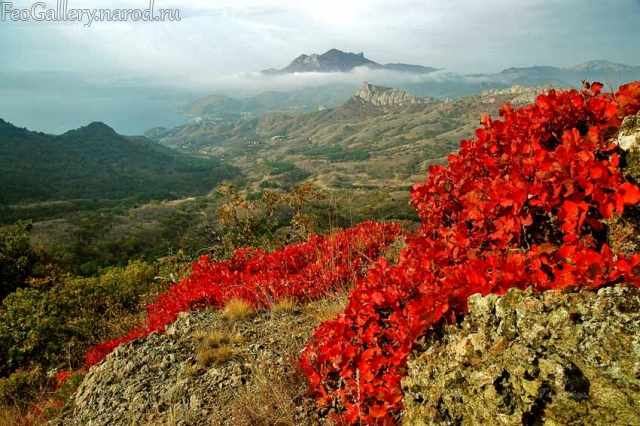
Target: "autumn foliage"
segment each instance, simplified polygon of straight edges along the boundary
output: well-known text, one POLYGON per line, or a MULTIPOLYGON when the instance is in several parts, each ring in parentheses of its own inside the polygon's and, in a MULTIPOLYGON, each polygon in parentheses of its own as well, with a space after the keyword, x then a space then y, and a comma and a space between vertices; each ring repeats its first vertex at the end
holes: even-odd
POLYGON ((164 332, 165 326, 176 320, 179 313, 204 307, 221 308, 231 299, 241 299, 256 307, 268 308, 284 299, 299 301, 313 300, 344 288, 363 275, 367 266, 401 233, 398 225, 366 222, 347 230, 334 233, 324 237, 313 236, 306 242, 287 246, 282 250, 269 253, 261 249, 239 249, 231 260, 220 262, 213 262, 204 255, 193 267, 193 272, 190 277, 171 287, 167 292, 160 295, 155 302, 146 307, 147 317, 124 337, 103 343, 90 349, 86 358, 87 367, 96 364, 120 344, 143 338, 154 332, 164 332))
POLYGON ((401 378, 406 374, 407 360, 416 339, 441 320, 453 320, 467 311, 467 298, 474 293, 501 294, 512 288, 541 290, 574 287, 596 288, 624 281, 640 287, 640 254, 628 258, 613 251, 607 244, 605 220, 621 214, 640 201, 640 188, 626 180, 620 170, 621 152, 609 140, 619 126, 624 115, 635 114, 640 108, 640 83, 625 85, 614 95, 601 93, 602 85, 594 82, 587 90, 555 91, 539 96, 535 104, 516 110, 509 105, 502 107, 500 122, 485 116, 474 140, 462 140, 459 154, 449 156, 449 165, 431 167, 427 181, 412 188, 412 203, 422 219, 422 229, 407 238, 407 247, 393 267, 381 258, 350 294, 344 314, 317 327, 300 359, 320 408, 340 425, 395 425, 399 420, 402 408, 401 378))
POLYGON ((629 212, 640 200, 640 188, 626 180, 619 167, 624 161, 624 155, 612 140, 624 116, 640 111, 640 81, 622 86, 616 94, 604 94, 600 83, 584 84, 585 90, 553 91, 539 97, 534 104, 517 110, 507 104, 500 110, 501 121, 484 115, 474 140, 462 140, 459 154, 449 156, 448 166, 431 166, 426 182, 414 185, 411 202, 421 217, 422 227, 405 238, 407 246, 393 266, 378 255, 400 234, 398 226, 368 222, 323 238, 315 237, 273 253, 251 249, 239 249, 231 260, 215 263, 204 257, 193 266, 193 274, 161 296, 147 308, 148 317, 125 337, 93 347, 86 356, 88 366, 96 364, 118 345, 162 330, 182 312, 207 306, 220 308, 230 299, 242 299, 257 307, 269 307, 281 300, 307 300, 321 297, 350 282, 355 282, 343 314, 318 326, 301 356, 301 365, 321 412, 342 425, 396 425, 403 409, 401 382, 407 371, 407 361, 416 340, 440 321, 454 321, 467 312, 467 298, 474 293, 501 294, 512 288, 541 290, 577 287, 591 289, 622 282, 640 286, 640 255, 628 256, 613 251, 607 243, 607 220, 629 212))

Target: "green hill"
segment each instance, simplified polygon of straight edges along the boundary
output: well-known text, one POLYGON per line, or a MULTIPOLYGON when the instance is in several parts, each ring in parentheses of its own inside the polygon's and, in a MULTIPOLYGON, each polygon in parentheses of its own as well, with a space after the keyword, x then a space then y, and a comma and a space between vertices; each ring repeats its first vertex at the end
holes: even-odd
POLYGON ((0 119, 0 156, 2 163, 0 170, 0 205, 6 208, 11 205, 69 200, 130 200, 136 202, 154 199, 170 199, 209 192, 223 179, 233 179, 239 175, 238 169, 213 158, 203 159, 180 154, 143 137, 123 137, 103 123, 95 123, 57 136, 34 132, 15 126, 0 119))

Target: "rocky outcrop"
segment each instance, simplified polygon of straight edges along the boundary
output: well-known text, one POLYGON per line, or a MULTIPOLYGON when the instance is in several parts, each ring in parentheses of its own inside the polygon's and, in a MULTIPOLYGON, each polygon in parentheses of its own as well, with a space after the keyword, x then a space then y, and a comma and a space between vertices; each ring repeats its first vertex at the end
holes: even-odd
POLYGON ((163 424, 188 425, 233 425, 268 424, 271 419, 280 419, 285 424, 310 425, 311 414, 307 412, 301 396, 306 389, 306 383, 297 369, 297 356, 317 322, 308 312, 262 313, 240 321, 229 320, 219 312, 206 310, 182 313, 176 322, 168 326, 164 335, 153 334, 145 339, 120 346, 102 362, 91 369, 76 392, 67 411, 57 426, 118 426, 163 424), (201 345, 208 342, 212 345, 228 336, 225 352, 204 352, 201 345))
POLYGON ((530 104, 535 102, 537 98, 540 94, 548 93, 554 86, 524 87, 520 85, 516 85, 509 88, 503 89, 495 89, 483 91, 480 96, 487 99, 487 103, 494 103, 490 101, 499 96, 513 96, 513 98, 509 101, 512 105, 517 106, 530 104))
MULTIPOLYGON (((636 254, 640 252, 640 216, 638 207, 634 206, 626 209, 625 215, 614 214, 612 218, 606 220, 607 230, 607 243, 615 252, 628 256, 636 254)), ((627 179, 636 185, 640 184, 640 113, 639 115, 626 117, 623 122, 615 140, 620 148, 621 158, 621 169, 627 179)))
POLYGON ((354 94, 353 99, 373 104, 373 105, 385 107, 394 106, 403 106, 427 104, 438 102, 436 99, 428 97, 423 97, 411 94, 398 89, 373 85, 365 82, 360 90, 354 94))
POLYGON ((635 116, 629 116, 624 119, 617 137, 617 142, 620 147, 625 153, 625 161, 626 165, 625 174, 629 178, 637 183, 640 182, 640 113, 635 116))
POLYGON ((592 292, 565 293, 558 291, 535 293, 512 290, 503 296, 473 296, 470 300, 470 312, 461 324, 448 327, 441 338, 431 337, 424 342, 424 351, 409 362, 409 374, 403 381, 406 410, 406 425, 640 425, 640 289, 623 285, 592 292))

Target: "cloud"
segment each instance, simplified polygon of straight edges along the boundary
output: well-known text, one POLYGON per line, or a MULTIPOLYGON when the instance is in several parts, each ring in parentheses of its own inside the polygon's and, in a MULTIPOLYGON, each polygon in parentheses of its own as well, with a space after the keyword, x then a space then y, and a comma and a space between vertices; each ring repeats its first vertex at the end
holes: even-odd
MULTIPOLYGON (((640 19, 640 3, 636 0, 618 0, 609 3, 593 0, 523 0, 515 3, 511 0, 379 0, 357 1, 331 0, 226 0, 204 1, 155 0, 155 8, 176 8, 180 10, 181 22, 96 22, 88 29, 78 22, 0 22, 0 70, 29 71, 48 70, 78 73, 90 78, 150 77, 162 82, 207 81, 272 67, 282 68, 301 53, 321 53, 333 47, 350 51, 365 51, 368 57, 379 62, 399 62, 414 63, 462 72, 493 72, 511 66, 546 64, 566 66, 589 59, 606 59, 635 64, 634 58, 640 57, 640 47, 637 43, 637 23, 640 19)), ((69 8, 147 8, 149 0, 121 0, 109 1, 69 0, 69 8)), ((36 1, 15 0, 14 8, 29 7, 36 1)), ((49 7, 55 7, 55 1, 45 1, 49 7)))

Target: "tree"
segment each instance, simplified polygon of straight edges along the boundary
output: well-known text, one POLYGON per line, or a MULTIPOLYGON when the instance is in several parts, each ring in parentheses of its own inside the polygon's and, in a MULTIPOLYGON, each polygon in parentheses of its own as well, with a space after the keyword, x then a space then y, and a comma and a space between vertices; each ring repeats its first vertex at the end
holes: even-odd
POLYGON ((37 255, 31 246, 30 241, 29 233, 32 228, 31 222, 20 221, 10 227, 0 228, 0 300, 4 299, 7 295, 24 286, 26 281, 31 275, 37 260, 37 255))

